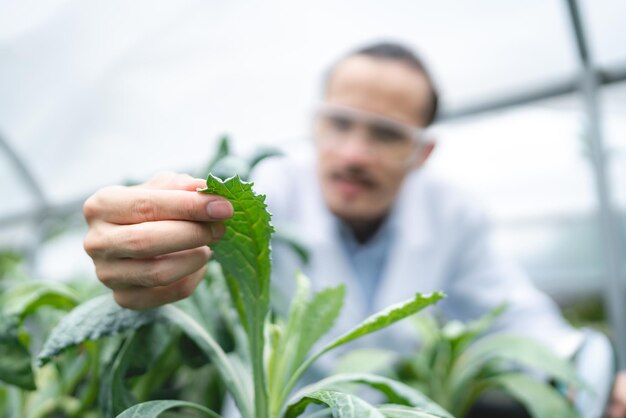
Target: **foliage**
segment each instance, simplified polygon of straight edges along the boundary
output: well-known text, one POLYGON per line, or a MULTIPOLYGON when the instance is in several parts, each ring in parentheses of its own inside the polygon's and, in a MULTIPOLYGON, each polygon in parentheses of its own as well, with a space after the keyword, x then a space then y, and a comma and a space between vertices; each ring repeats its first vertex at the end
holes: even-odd
MULTIPOLYGON (((111 417, 139 401, 155 398, 174 396, 187 400, 200 400, 216 408, 220 406, 223 389, 213 366, 177 328, 158 323, 152 323, 131 334, 122 330, 129 327, 123 317, 111 318, 108 314, 117 307, 109 296, 93 296, 103 292, 102 287, 88 281, 77 283, 47 283, 20 276, 20 280, 4 281, 5 289, 0 296, 0 415, 4 418, 24 418, 63 417, 90 418, 111 417), (78 338, 74 343, 82 342, 60 354, 42 349, 45 340, 68 310, 91 298, 64 318, 71 318, 82 311, 85 318, 93 320, 72 330, 78 338), (95 317, 114 319, 108 325, 120 334, 111 338, 92 341, 83 341, 101 337, 93 326, 95 317), (40 359, 47 364, 33 368, 32 353, 39 351, 46 356, 55 356, 54 363, 48 363, 48 359, 40 359)), ((194 295, 180 304, 181 308, 191 312, 217 335, 224 334, 218 328, 217 313, 206 308, 206 303, 213 304, 212 297, 218 297, 219 291, 211 289, 208 281, 201 284, 194 295)), ((52 336, 50 343, 56 341, 60 335, 70 335, 67 330, 52 336)))
MULTIPOLYGON (((112 417, 136 402, 154 398, 175 397, 189 401, 200 401, 215 408, 220 408, 224 389, 214 366, 191 339, 175 327, 146 321, 147 325, 136 332, 124 332, 123 319, 117 324, 119 336, 83 343, 55 357, 55 361, 40 368, 33 367, 32 354, 40 351, 44 341, 67 310, 103 291, 92 278, 70 283, 44 283, 27 275, 22 255, 14 251, 0 252, 0 375, 0 416, 10 418, 32 418, 41 416, 70 417, 112 417)), ((222 345, 228 350, 232 343, 216 310, 206 308, 219 305, 224 290, 208 277, 188 300, 177 304, 216 335, 222 345)), ((219 162, 226 156, 237 159, 231 152, 228 137, 220 142, 218 152, 210 165, 220 165, 225 175, 227 165, 219 162)), ((247 159, 241 159, 246 175, 258 162, 277 153, 270 150, 259 150, 247 159)), ((79 340, 99 338, 89 323, 85 323, 79 340)), ((107 318, 106 310, 117 306, 107 297, 93 300, 107 301, 102 306, 91 305, 107 318)), ((65 220, 54 224, 55 231, 62 230, 71 225, 65 220)), ((95 312, 91 312, 91 319, 97 318, 95 312)), ((44 357, 56 354, 43 352, 44 357)))
POLYGON ((387 364, 371 362, 371 358, 385 358, 380 351, 349 354, 342 362, 343 370, 352 370, 356 365, 375 364, 379 373, 385 372, 418 389, 457 417, 465 417, 469 409, 481 395, 490 390, 503 391, 521 403, 534 418, 575 417, 579 416, 572 405, 556 387, 582 388, 582 384, 577 377, 572 366, 566 361, 555 355, 552 351, 528 338, 503 334, 485 335, 505 307, 499 307, 481 319, 465 324, 454 321, 441 326, 433 317, 423 316, 414 319, 423 344, 420 350, 410 358, 398 358, 398 354, 386 353, 387 364), (554 382, 555 387, 548 382, 554 382))
POLYGON ((97 388, 96 383, 86 385, 83 379, 95 366, 93 356, 97 350, 95 346, 89 345, 73 352, 74 362, 60 361, 56 366, 39 369, 33 368, 31 352, 40 348, 43 339, 62 313, 76 306, 80 301, 80 294, 71 286, 57 283, 51 284, 22 279, 8 283, 0 298, 0 413, 9 418, 32 418, 48 416, 55 411, 62 411, 66 417, 91 416, 86 412, 92 405, 97 388))
POLYGON ((20 254, 14 251, 0 251, 0 280, 6 276, 15 272, 22 261, 22 258, 20 254))
MULTIPOLYGON (((223 135, 218 142, 216 151, 205 168, 201 171, 202 175, 208 172, 221 179, 225 179, 236 176, 245 181, 249 180, 251 174, 258 164, 269 158, 281 156, 282 152, 276 148, 266 147, 259 147, 249 156, 243 157, 235 153, 230 139, 227 135, 223 135)), ((300 259, 305 266, 309 261, 309 251, 293 232, 285 229, 274 230, 272 239, 274 243, 280 243, 291 249, 300 259)))
MULTIPOLYGON (((322 403, 337 417, 360 417, 366 411, 374 416, 404 416, 451 417, 448 413, 435 405, 419 392, 405 385, 385 378, 363 374, 339 376, 330 381, 322 381, 290 397, 300 378, 315 360, 332 349, 380 329, 417 312, 440 299, 442 294, 418 295, 405 302, 391 307, 371 317, 311 354, 312 347, 333 325, 343 303, 344 287, 340 286, 312 294, 308 280, 302 275, 298 275, 298 288, 287 318, 270 320, 269 286, 270 282, 270 240, 272 230, 263 197, 255 195, 250 185, 236 177, 222 181, 210 175, 204 192, 219 194, 228 198, 234 206, 235 214, 227 223, 225 236, 213 247, 214 257, 221 265, 213 264, 211 270, 213 283, 222 284, 230 302, 221 307, 215 302, 235 341, 235 350, 227 353, 210 324, 216 322, 200 315, 198 311, 204 305, 184 304, 170 305, 144 312, 129 311, 112 304, 110 297, 102 297, 90 302, 89 309, 79 307, 66 317, 51 335, 39 358, 44 363, 53 355, 74 346, 83 339, 120 333, 133 336, 148 322, 178 329, 211 361, 244 418, 293 417, 300 415, 311 402, 322 403), (371 387, 383 393, 391 404, 375 407, 345 388, 347 384, 371 387), (94 312, 107 312, 101 321, 94 321, 94 312)), ((194 408, 207 416, 218 416, 204 405, 174 401, 153 401, 132 406, 118 417, 155 417, 172 408, 194 408)), ((120 400, 118 405, 126 404, 128 390, 123 387, 123 379, 112 376, 110 385, 113 397, 120 400)), ((113 365, 112 370, 122 367, 121 361, 113 365)))

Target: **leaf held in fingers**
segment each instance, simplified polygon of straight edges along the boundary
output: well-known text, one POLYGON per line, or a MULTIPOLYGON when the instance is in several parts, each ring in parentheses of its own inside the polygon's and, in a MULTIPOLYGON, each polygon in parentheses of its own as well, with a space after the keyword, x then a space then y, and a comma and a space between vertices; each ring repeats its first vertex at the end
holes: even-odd
POLYGON ((234 210, 234 216, 225 221, 225 233, 221 240, 211 246, 215 258, 222 266, 231 297, 247 332, 254 380, 255 393, 254 397, 256 418, 265 418, 268 413, 268 403, 267 384, 264 366, 264 324, 269 311, 271 265, 270 256, 270 241, 273 229, 270 223, 270 214, 266 209, 265 196, 255 194, 250 183, 244 182, 236 176, 223 181, 209 174, 206 188, 198 191, 224 197, 230 201, 234 210))
POLYGON ((198 192, 218 195, 224 197, 230 201, 234 209, 233 217, 225 221, 225 233, 221 240, 211 245, 214 253, 213 257, 221 264, 234 300, 239 302, 237 307, 248 330, 256 323, 264 321, 269 307, 269 287, 271 267, 270 256, 270 240, 273 229, 270 223, 270 216, 266 209, 265 197, 256 195, 252 189, 252 183, 243 182, 236 176, 223 181, 211 174, 207 179, 207 187, 198 192))

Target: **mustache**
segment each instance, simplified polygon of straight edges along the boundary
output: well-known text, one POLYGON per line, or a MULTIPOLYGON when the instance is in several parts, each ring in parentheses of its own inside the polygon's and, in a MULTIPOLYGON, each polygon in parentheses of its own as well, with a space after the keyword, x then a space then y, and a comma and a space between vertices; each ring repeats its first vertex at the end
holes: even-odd
POLYGON ((342 169, 338 169, 331 171, 330 175, 331 179, 336 180, 340 180, 363 184, 364 185, 371 188, 376 187, 378 183, 372 175, 366 170, 360 167, 351 166, 342 169))

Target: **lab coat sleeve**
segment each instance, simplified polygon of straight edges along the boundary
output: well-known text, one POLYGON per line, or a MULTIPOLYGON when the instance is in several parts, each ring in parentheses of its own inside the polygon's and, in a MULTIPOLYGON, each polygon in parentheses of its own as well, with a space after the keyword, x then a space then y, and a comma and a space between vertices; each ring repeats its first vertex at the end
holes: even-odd
POLYGON ((453 319, 465 321, 478 318, 504 302, 507 308, 494 327, 494 332, 502 331, 530 337, 549 346, 559 354, 567 358, 576 351, 582 340, 581 334, 570 326, 561 315, 557 305, 546 295, 537 289, 526 275, 512 262, 508 260, 497 252, 491 238, 489 225, 483 213, 478 209, 471 209, 464 212, 457 222, 458 237, 454 250, 454 263, 446 280, 445 289, 448 294, 443 306, 446 315, 453 319))

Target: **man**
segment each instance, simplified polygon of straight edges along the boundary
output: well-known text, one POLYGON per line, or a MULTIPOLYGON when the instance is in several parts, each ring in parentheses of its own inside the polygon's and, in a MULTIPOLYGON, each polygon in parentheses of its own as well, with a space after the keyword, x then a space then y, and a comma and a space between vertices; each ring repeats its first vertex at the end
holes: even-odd
MULTIPOLYGON (((437 93, 427 72, 415 54, 400 45, 383 43, 364 48, 341 59, 329 72, 323 101, 314 118, 316 161, 308 162, 286 160, 267 163, 256 174, 257 189, 266 194, 277 227, 296 227, 311 251, 311 264, 303 267, 317 288, 346 282, 348 299, 336 329, 341 331, 370 313, 418 291, 444 290, 449 296, 440 306, 448 318, 468 320, 481 316, 504 301, 510 306, 499 322, 500 328, 530 336, 552 346, 559 353, 568 357, 581 347, 583 335, 566 325, 552 301, 533 287, 524 275, 500 259, 489 244, 487 223, 481 211, 468 197, 431 177, 423 167, 435 145, 425 140, 422 131, 433 121, 437 110, 437 93)), ((232 215, 232 206, 223 198, 193 193, 205 182, 187 176, 165 173, 136 188, 112 187, 99 191, 85 203, 84 212, 90 227, 84 247, 94 261, 99 279, 112 290, 119 305, 140 310, 188 297, 201 279, 211 251, 205 245, 222 237, 225 228, 220 222, 232 215)), ((274 301, 289 298, 291 277, 298 263, 277 245, 274 252, 276 277, 279 282, 274 301)), ((413 346, 405 333, 394 328, 365 343, 407 350, 413 346)), ((626 417, 626 396, 621 375, 615 394, 610 417, 626 417)))

